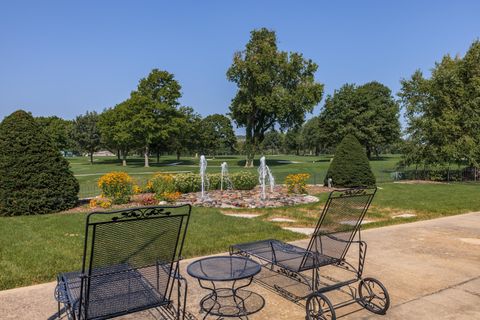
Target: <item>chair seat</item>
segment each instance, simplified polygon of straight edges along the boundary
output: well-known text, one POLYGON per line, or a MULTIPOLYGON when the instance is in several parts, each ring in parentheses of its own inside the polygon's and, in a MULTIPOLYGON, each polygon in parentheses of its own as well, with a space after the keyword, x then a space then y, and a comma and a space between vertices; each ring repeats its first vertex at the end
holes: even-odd
POLYGON ((333 258, 319 253, 309 252, 306 249, 277 240, 272 239, 233 245, 231 249, 245 253, 258 258, 262 260, 279 266, 294 272, 298 272, 322 266, 333 264, 338 262, 338 259, 333 258))
MULTIPOLYGON (((170 301, 166 300, 138 270, 129 268, 125 265, 119 265, 106 268, 100 268, 93 270, 90 280, 90 290, 88 314, 84 314, 84 306, 82 306, 82 316, 79 318, 92 319, 100 319, 109 318, 113 316, 139 311, 168 304, 170 301)), ((71 305, 73 312, 78 315, 81 284, 81 272, 69 272, 58 275, 59 284, 67 303, 71 305)))

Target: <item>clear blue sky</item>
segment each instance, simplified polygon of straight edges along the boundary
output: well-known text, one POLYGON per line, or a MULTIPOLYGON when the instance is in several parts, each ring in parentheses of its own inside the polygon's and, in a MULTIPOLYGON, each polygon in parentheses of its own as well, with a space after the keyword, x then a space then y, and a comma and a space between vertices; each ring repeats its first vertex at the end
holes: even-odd
MULTIPOLYGON (((381 81, 397 93, 401 78, 410 76, 417 68, 427 71, 446 53, 463 55, 473 40, 480 36, 480 1, 244 1, 70 1, 12 1, 0 2, 0 119, 17 109, 22 108, 32 112, 36 116, 55 115, 69 119, 88 110, 100 111, 126 99, 142 77, 146 76, 152 68, 165 69, 174 74, 182 86, 182 104, 192 106, 201 114, 226 113, 237 88, 226 80, 225 73, 232 60, 233 53, 244 48, 252 29, 266 27, 276 31, 281 50, 300 52, 318 64, 317 80, 325 84, 326 93, 331 93, 346 82, 360 84, 374 80, 381 81)), ((318 114, 323 100, 313 113, 318 114)))

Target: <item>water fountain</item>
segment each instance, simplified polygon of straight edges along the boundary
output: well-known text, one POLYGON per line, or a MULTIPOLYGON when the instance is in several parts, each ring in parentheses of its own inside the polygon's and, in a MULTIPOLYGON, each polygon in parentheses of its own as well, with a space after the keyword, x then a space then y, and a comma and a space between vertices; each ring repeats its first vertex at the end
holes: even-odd
POLYGON ((200 158, 200 167, 201 187, 201 197, 203 201, 205 198, 205 192, 208 188, 208 178, 206 173, 207 165, 207 161, 204 155, 201 155, 200 158))
POLYGON ((221 181, 220 179, 221 187, 220 185, 222 192, 224 189, 224 185, 225 187, 225 189, 229 190, 233 189, 233 184, 229 176, 228 167, 227 163, 225 162, 224 161, 221 165, 221 181))
POLYGON ((259 181, 261 189, 261 196, 262 200, 266 200, 266 181, 268 177, 268 180, 271 192, 275 191, 274 190, 274 185, 275 183, 274 178, 269 168, 266 164, 266 160, 264 156, 263 155, 260 159, 260 165, 258 169, 259 177, 259 181))

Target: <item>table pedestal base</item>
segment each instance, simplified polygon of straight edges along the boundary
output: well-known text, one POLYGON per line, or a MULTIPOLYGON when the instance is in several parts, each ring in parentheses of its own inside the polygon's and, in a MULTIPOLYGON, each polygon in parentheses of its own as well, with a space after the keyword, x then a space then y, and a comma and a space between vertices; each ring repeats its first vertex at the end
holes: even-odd
POLYGON ((250 291, 242 289, 221 288, 217 288, 200 300, 200 306, 202 311, 206 312, 204 319, 209 315, 212 315, 222 317, 244 317, 257 312, 262 309, 265 303, 264 299, 260 295, 250 291))

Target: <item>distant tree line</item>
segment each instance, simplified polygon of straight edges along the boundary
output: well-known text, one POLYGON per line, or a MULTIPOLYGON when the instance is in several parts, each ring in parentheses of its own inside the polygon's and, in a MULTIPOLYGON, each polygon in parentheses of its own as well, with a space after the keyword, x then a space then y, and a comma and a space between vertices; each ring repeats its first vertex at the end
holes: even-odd
POLYGON ((70 121, 55 117, 39 117, 35 119, 49 136, 58 149, 75 153, 88 153, 93 164, 93 153, 102 148, 107 149, 116 154, 121 161, 126 165, 128 156, 134 154, 143 154, 145 161, 145 166, 149 167, 149 158, 152 154, 156 155, 158 161, 161 154, 168 153, 176 154, 178 159, 183 154, 205 153, 214 156, 219 153, 235 153, 236 138, 231 121, 226 115, 214 114, 203 118, 190 107, 180 105, 181 87, 172 74, 155 68, 146 78, 140 80, 137 90, 133 91, 128 99, 110 108, 105 109, 102 113, 90 112, 77 116, 75 120, 70 121))
POLYGON ((182 155, 205 154, 213 156, 220 154, 245 154, 245 166, 253 165, 252 159, 260 153, 271 154, 285 153, 301 155, 318 155, 322 153, 334 153, 337 146, 344 137, 351 133, 362 145, 368 158, 389 152, 403 152, 402 165, 428 166, 462 164, 478 168, 480 160, 480 41, 475 41, 463 58, 446 56, 434 68, 429 79, 418 70, 410 78, 401 80, 402 87, 396 98, 388 87, 374 80, 361 85, 346 84, 326 97, 319 113, 307 120, 306 116, 323 98, 323 85, 314 80, 317 64, 298 53, 280 51, 277 46, 277 39, 274 31, 263 28, 251 31, 251 37, 244 50, 235 53, 232 64, 227 71, 227 79, 236 84, 238 89, 230 104, 228 115, 216 114, 201 117, 192 107, 180 105, 181 86, 172 73, 156 69, 140 81, 128 99, 100 113, 88 112, 71 121, 55 117, 40 117, 35 119, 48 134, 57 148, 78 153, 88 153, 93 163, 93 153, 100 149, 108 149, 117 155, 125 166, 129 155, 144 155, 145 166, 149 166, 149 157, 156 156, 157 162, 162 154, 175 154, 179 160, 182 155), (401 107, 405 110, 406 127, 402 133, 399 119, 401 107), (236 137, 232 123, 245 129, 245 136, 236 137))
POLYGON ((407 122, 406 137, 403 147, 403 165, 412 165, 426 167, 438 166, 465 165, 469 167, 478 167, 480 162, 480 41, 473 42, 464 57, 452 57, 447 55, 432 68, 430 78, 425 77, 419 69, 410 78, 401 80, 400 101, 405 110, 407 122))

